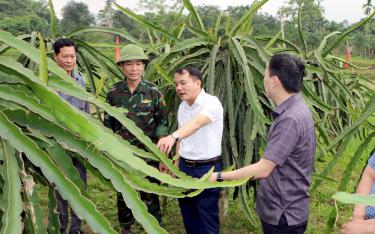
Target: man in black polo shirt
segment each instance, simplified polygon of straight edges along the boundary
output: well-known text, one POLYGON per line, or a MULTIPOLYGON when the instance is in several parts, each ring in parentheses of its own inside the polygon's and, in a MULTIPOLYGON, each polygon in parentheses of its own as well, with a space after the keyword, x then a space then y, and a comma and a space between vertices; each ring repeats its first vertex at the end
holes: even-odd
POLYGON ((267 145, 262 159, 256 163, 234 171, 213 173, 209 181, 229 180, 252 177, 260 180, 257 196, 256 210, 262 221, 263 230, 265 234, 278 233, 305 233, 309 212, 309 188, 315 153, 315 130, 312 116, 310 111, 300 94, 305 73, 305 67, 302 61, 295 57, 288 54, 277 54, 272 57, 265 71, 264 78, 264 87, 267 95, 277 106, 272 114, 273 120, 267 139, 267 145))

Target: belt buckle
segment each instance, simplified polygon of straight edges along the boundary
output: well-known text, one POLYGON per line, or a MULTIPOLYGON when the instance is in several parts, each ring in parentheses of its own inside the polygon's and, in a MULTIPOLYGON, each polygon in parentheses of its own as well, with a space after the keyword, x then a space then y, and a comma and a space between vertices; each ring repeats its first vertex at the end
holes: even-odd
POLYGON ((195 161, 193 160, 184 160, 187 162, 186 166, 189 167, 195 167, 195 161))

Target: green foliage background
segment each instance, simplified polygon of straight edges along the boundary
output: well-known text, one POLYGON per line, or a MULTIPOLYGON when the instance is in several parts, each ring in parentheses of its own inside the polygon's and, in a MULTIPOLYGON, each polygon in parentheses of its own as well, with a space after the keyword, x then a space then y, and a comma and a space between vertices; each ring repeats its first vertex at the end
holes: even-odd
MULTIPOLYGON (((111 84, 124 78, 122 73, 105 51, 83 40, 93 35, 103 39, 99 46, 110 46, 106 34, 112 39, 117 34, 127 41, 141 45, 153 59, 147 66, 144 78, 156 83, 163 90, 171 111, 171 130, 176 129, 175 114, 179 102, 175 94, 172 77, 175 68, 191 64, 198 67, 203 71, 206 91, 219 97, 225 109, 225 128, 223 140, 223 151, 224 163, 227 168, 243 166, 258 160, 264 149, 267 129, 271 123, 270 114, 274 104, 265 96, 262 82, 264 70, 269 59, 274 53, 287 52, 297 55, 307 63, 308 76, 305 81, 302 94, 312 110, 317 130, 317 169, 312 182, 311 194, 315 195, 327 183, 340 183, 338 189, 343 190, 366 146, 371 145, 374 128, 373 117, 375 110, 374 82, 356 73, 341 68, 342 59, 334 55, 333 51, 343 44, 348 35, 361 28, 372 20, 373 15, 341 32, 322 33, 318 45, 310 44, 303 25, 303 6, 294 20, 296 38, 292 40, 281 38, 281 32, 275 32, 272 36, 258 35, 254 26, 257 19, 256 11, 268 1, 255 1, 251 7, 231 10, 238 13, 238 18, 222 14, 203 20, 212 10, 204 8, 197 9, 189 1, 185 0, 167 24, 163 25, 133 12, 118 5, 113 6, 132 21, 143 34, 139 38, 127 30, 104 27, 90 27, 80 28, 67 34, 77 42, 78 48, 79 70, 88 82, 87 92, 76 85, 47 55, 51 55, 50 46, 56 34, 54 11, 51 11, 51 37, 44 38, 36 33, 16 37, 4 31, 0 31, 0 40, 3 44, 0 48, 0 105, 1 166, 0 171, 2 186, 0 204, 2 219, 1 231, 6 233, 18 230, 24 222, 26 230, 38 233, 58 229, 52 189, 58 189, 69 202, 77 214, 84 219, 94 232, 112 233, 114 224, 96 208, 92 199, 84 190, 70 159, 72 155, 85 161, 92 175, 105 184, 122 193, 127 203, 145 230, 152 233, 166 232, 147 211, 137 195, 136 190, 146 191, 170 197, 194 196, 206 188, 215 186, 228 187, 239 186, 229 195, 237 198, 239 206, 249 223, 249 229, 258 230, 260 225, 253 211, 256 184, 238 181, 215 184, 205 182, 211 172, 199 180, 192 179, 179 171, 134 124, 122 114, 127 110, 111 107, 104 103, 103 98, 111 84), (103 110, 116 118, 146 145, 148 152, 135 148, 101 125, 100 121, 103 110), (74 109, 57 95, 56 90, 89 101, 97 112, 90 116, 74 109), (357 153, 345 157, 350 159, 339 182, 330 177, 354 138, 358 145, 357 153), (38 190, 32 189, 34 183, 45 185, 49 192, 48 215, 49 227, 43 225, 43 216, 38 190), (143 157, 164 162, 178 178, 161 173, 144 162, 143 157), (145 176, 157 178, 165 184, 159 185, 150 183, 145 176), (23 208, 26 215, 22 220, 20 214, 23 208), (188 11, 188 15, 183 14, 184 9, 188 11), (26 205, 20 208, 21 201, 26 205), (13 58, 9 60, 9 52, 13 58)), ((334 227, 336 209, 332 207, 324 230, 329 233, 334 227)), ((227 211, 229 206, 224 206, 223 213, 227 211)), ((359 68, 350 63, 353 69, 359 68)))

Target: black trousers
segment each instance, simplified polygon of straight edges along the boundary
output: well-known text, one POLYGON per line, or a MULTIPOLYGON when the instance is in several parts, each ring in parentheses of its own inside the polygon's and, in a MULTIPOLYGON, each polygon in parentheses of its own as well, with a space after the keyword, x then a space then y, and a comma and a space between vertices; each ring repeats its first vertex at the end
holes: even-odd
MULTIPOLYGON (((120 225, 124 230, 130 229, 135 220, 133 215, 131 211, 126 205, 125 201, 124 201, 121 193, 117 193, 118 218, 120 225)), ((146 192, 140 192, 141 199, 146 205, 149 213, 150 213, 157 219, 160 224, 161 221, 161 215, 160 204, 158 195, 154 194, 144 193, 146 192)))
MULTIPOLYGON (((60 233, 63 234, 67 233, 67 229, 69 216, 68 203, 61 196, 56 189, 55 192, 57 203, 57 209, 59 213, 60 229, 60 233)), ((74 234, 81 230, 81 221, 71 209, 71 222, 69 232, 70 234, 74 234)), ((73 158, 73 164, 77 169, 79 173, 82 180, 83 180, 86 186, 87 183, 87 172, 82 162, 75 158, 73 158)))
POLYGON ((262 219, 262 223, 263 229, 264 234, 301 234, 305 233, 306 228, 307 224, 307 221, 301 224, 294 225, 289 227, 284 212, 280 218, 279 223, 278 225, 272 225, 263 221, 262 219))
MULTIPOLYGON (((126 205, 121 193, 117 193, 117 200, 118 216, 118 220, 122 229, 126 230, 131 228, 131 226, 134 222, 135 220, 133 215, 131 211, 126 205)), ((145 204, 147 207, 148 212, 151 214, 156 218, 159 223, 161 223, 161 211, 159 197, 157 194, 152 194, 140 191, 140 195, 141 199, 145 204)), ((159 166, 157 162, 151 162, 153 161, 147 163, 150 165, 155 167, 159 166)), ((159 181, 153 178, 149 177, 147 177, 150 181, 156 183, 160 183, 159 181)))

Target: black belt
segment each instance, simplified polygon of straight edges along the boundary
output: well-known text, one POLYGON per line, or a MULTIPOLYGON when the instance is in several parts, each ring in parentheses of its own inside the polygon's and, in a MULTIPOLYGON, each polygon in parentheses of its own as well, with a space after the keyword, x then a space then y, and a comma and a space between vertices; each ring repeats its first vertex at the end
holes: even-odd
POLYGON ((218 163, 221 163, 221 156, 218 156, 213 158, 205 160, 192 160, 186 159, 181 157, 181 158, 184 162, 187 167, 195 167, 207 165, 214 165, 218 163))

